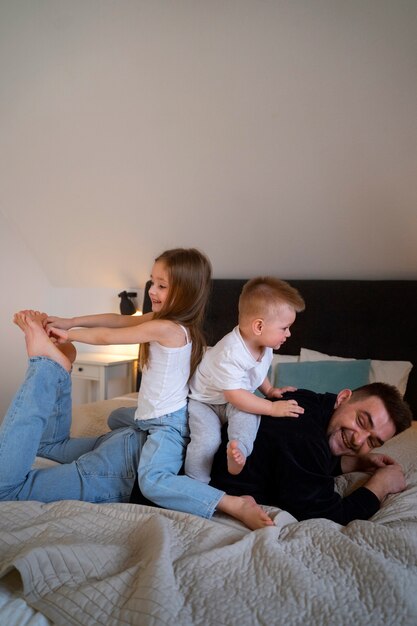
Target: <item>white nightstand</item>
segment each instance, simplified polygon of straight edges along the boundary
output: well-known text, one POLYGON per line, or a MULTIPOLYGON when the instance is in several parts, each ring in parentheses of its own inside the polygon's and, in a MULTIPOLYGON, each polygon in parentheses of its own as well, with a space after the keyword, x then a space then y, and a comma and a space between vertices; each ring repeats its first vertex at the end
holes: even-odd
POLYGON ((108 399, 109 380, 120 379, 124 379, 124 393, 130 393, 136 390, 137 358, 129 355, 119 355, 96 353, 78 353, 76 360, 73 364, 72 379, 81 379, 88 382, 88 402, 108 399))

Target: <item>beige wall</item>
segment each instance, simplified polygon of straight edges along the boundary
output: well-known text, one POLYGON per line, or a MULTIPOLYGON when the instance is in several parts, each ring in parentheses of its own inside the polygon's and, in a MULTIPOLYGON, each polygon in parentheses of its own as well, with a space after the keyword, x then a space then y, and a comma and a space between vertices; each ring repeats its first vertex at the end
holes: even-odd
POLYGON ((0 214, 0 287, 1 291, 0 328, 0 421, 24 374, 27 360, 23 335, 19 328, 12 323, 12 318, 15 311, 30 307, 43 310, 47 298, 49 283, 45 275, 31 252, 16 232, 14 227, 0 214))
POLYGON ((0 7, 0 217, 2 228, 1 308, 2 394, 4 406, 21 372, 21 364, 9 368, 16 357, 16 334, 6 330, 11 311, 22 306, 58 304, 61 289, 80 290, 76 300, 82 307, 82 290, 116 290, 145 283, 153 257, 165 248, 179 245, 200 247, 211 256, 216 277, 242 277, 267 272, 286 277, 417 278, 417 86, 415 66, 417 55, 417 3, 413 0, 178 0, 60 0, 2 0, 0 7))

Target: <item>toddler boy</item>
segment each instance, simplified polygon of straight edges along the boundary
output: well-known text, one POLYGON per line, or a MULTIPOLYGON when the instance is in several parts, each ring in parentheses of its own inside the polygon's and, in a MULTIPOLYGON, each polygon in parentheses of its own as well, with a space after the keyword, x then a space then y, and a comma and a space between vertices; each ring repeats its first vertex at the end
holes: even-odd
POLYGON ((274 349, 278 350, 290 335, 290 328, 299 312, 305 309, 304 301, 299 292, 284 281, 271 277, 259 277, 246 282, 239 299, 239 312, 238 325, 214 346, 206 351, 191 380, 188 408, 191 440, 187 448, 184 473, 193 478, 209 484, 213 457, 221 442, 221 425, 228 421, 228 436, 227 459, 228 471, 232 474, 238 474, 243 469, 247 457, 252 452, 261 414, 277 417, 297 417, 305 411, 295 400, 272 402, 271 398, 281 398, 286 391, 294 391, 294 387, 274 388, 268 378, 268 371, 272 361, 274 349), (257 388, 265 397, 260 397, 254 394, 257 388))

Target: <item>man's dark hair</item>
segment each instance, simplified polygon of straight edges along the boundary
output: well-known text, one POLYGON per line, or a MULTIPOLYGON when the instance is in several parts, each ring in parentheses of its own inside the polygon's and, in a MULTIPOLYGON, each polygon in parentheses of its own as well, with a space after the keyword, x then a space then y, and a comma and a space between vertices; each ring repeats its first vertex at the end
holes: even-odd
POLYGON ((405 430, 411 426, 413 416, 410 408, 406 401, 404 401, 399 391, 395 386, 381 382, 375 382, 363 386, 353 390, 352 399, 356 400, 373 396, 378 397, 382 402, 389 415, 394 423, 397 434, 405 430))

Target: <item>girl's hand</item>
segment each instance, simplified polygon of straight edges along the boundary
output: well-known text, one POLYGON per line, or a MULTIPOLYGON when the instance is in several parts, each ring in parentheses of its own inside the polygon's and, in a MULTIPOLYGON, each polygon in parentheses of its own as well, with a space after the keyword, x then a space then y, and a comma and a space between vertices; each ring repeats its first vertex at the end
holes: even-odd
POLYGON ((47 333, 51 340, 55 342, 56 343, 62 344, 67 342, 69 334, 68 331, 50 326, 50 327, 47 328, 47 333))
POLYGON ((276 387, 272 387, 270 391, 269 390, 267 398, 280 398, 287 392, 292 392, 297 390, 297 388, 291 386, 287 386, 285 387, 278 388, 276 387))
POLYGON ((73 322, 71 318, 64 318, 53 316, 46 316, 46 317, 43 323, 46 330, 49 331, 50 328, 53 327, 57 329, 69 330, 73 326, 73 322))
POLYGON ((274 402, 273 404, 271 416, 274 417, 291 417, 295 418, 304 413, 304 408, 298 405, 298 403, 294 400, 290 400, 288 401, 284 401, 274 402))

